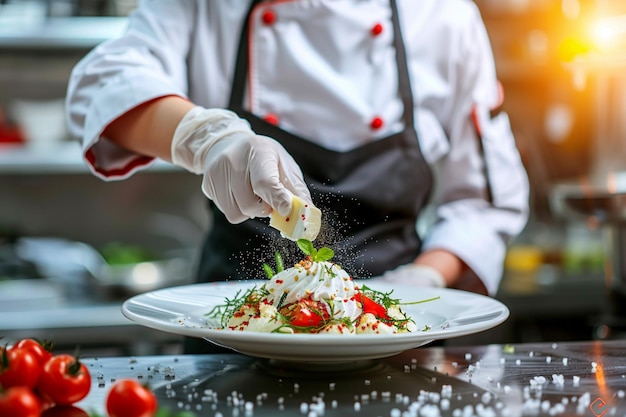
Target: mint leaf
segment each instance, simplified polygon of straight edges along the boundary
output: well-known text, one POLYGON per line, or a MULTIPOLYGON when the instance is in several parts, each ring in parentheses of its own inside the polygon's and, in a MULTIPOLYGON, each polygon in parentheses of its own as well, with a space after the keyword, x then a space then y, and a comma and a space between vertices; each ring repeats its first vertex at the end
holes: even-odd
POLYGON ((298 246, 302 252, 306 255, 310 256, 312 261, 317 262, 323 262, 328 261, 334 257, 334 251, 327 247, 323 247, 318 250, 316 250, 311 241, 304 239, 299 239, 297 242, 298 246))
POLYGON ((319 262, 324 262, 329 260, 333 258, 334 256, 334 251, 331 249, 327 247, 323 247, 319 249, 316 257, 316 261, 319 262))
POLYGON ((317 250, 314 247, 311 241, 304 239, 298 239, 297 244, 300 249, 304 254, 312 257, 312 258, 317 254, 317 250))

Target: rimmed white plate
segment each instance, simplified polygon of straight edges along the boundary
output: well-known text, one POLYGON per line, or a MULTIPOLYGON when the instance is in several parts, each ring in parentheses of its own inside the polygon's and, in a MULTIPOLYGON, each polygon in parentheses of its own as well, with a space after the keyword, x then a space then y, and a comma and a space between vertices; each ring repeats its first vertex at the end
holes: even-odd
POLYGON ((411 302, 438 297, 439 299, 423 303, 403 306, 403 310, 411 316, 419 329, 429 329, 410 333, 387 335, 281 334, 233 331, 228 329, 219 329, 219 322, 206 316, 214 306, 224 304, 225 298, 233 298, 238 291, 243 291, 267 281, 247 280, 196 284, 162 289, 134 296, 123 303, 122 312, 129 319, 144 326, 176 334, 200 338, 250 356, 286 361, 319 363, 352 362, 387 357, 418 347, 436 340, 452 338, 484 331, 505 321, 509 315, 509 310, 504 304, 492 298, 473 293, 451 289, 417 288, 404 285, 369 284, 373 289, 386 292, 393 290, 392 296, 404 302, 411 302))

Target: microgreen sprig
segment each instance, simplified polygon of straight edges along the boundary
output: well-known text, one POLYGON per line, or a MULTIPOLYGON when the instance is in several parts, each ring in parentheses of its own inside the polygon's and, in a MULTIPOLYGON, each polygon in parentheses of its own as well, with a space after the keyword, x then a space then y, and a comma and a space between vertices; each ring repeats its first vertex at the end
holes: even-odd
POLYGON ((269 264, 265 263, 263 264, 263 268, 265 272, 267 277, 270 279, 275 275, 278 273, 282 272, 284 269, 284 263, 281 255, 280 252, 276 251, 275 253, 276 273, 274 270, 269 264))
POLYGON ((249 304, 253 305, 258 304, 263 298, 269 294, 268 290, 263 286, 259 287, 255 286, 245 291, 238 290, 232 298, 226 297, 224 304, 214 306, 212 310, 205 314, 207 317, 219 319, 221 327, 226 327, 227 323, 234 313, 240 310, 244 305, 249 304))

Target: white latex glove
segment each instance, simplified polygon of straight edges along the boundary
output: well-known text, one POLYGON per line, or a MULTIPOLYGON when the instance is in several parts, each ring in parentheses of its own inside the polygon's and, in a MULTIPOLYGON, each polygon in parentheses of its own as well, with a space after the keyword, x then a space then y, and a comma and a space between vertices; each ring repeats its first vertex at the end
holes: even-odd
POLYGON ((441 288, 446 286, 445 281, 441 274, 435 269, 430 266, 411 264, 402 265, 392 270, 387 271, 382 275, 378 277, 372 278, 387 283, 419 286, 424 287, 437 287, 441 288))
POLYGON ((304 182, 301 170, 295 161, 277 141, 268 137, 257 135, 252 131, 248 122, 229 110, 194 107, 183 118, 175 131, 171 147, 172 162, 191 172, 203 175, 202 188, 205 195, 213 201, 231 223, 240 223, 249 218, 269 216, 272 208, 285 217, 290 213, 293 193, 305 201, 311 202, 310 193, 304 182))

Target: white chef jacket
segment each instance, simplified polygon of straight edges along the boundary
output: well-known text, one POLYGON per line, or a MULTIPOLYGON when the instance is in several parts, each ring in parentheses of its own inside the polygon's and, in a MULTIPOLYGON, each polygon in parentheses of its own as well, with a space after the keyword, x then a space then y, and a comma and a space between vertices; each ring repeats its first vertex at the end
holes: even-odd
MULTIPOLYGON (((424 239, 423 248, 443 248, 455 253, 479 276, 492 295, 500 283, 507 240, 521 231, 528 216, 528 181, 505 113, 492 118, 489 113, 502 102, 502 93, 497 81, 490 43, 477 6, 470 0, 398 0, 400 23, 405 44, 413 92, 415 118, 421 149, 436 176, 432 203, 436 210, 435 220, 424 239), (491 189, 492 203, 486 199, 488 185, 491 189)), ((246 105, 256 115, 271 118, 285 130, 335 151, 347 151, 402 130, 402 104, 399 97, 389 0, 271 0, 263 3, 252 17, 250 31, 249 70, 246 105)), ((123 179, 150 165, 153 159, 124 150, 101 135, 107 125, 119 116, 142 103, 166 95, 180 95, 205 108, 227 107, 241 28, 250 0, 143 0, 129 18, 128 31, 120 38, 102 43, 78 63, 70 77, 67 99, 68 121, 71 135, 82 142, 85 160, 94 174, 106 180, 123 179)))

